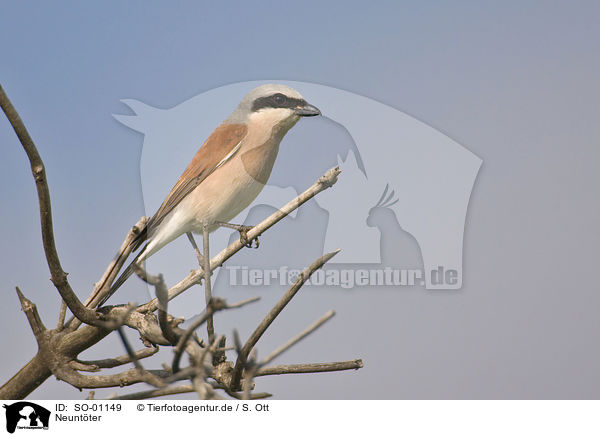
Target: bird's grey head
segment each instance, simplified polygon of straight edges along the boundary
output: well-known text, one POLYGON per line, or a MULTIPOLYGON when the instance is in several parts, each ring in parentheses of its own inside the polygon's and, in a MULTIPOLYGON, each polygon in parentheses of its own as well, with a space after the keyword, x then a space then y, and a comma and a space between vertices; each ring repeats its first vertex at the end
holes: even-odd
POLYGON ((225 122, 234 123, 245 123, 252 120, 267 119, 271 120, 275 123, 289 121, 293 123, 297 122, 302 116, 314 116, 322 114, 316 107, 306 102, 306 101, 299 92, 287 86, 278 84, 266 84, 258 87, 249 92, 242 100, 236 109, 225 122))

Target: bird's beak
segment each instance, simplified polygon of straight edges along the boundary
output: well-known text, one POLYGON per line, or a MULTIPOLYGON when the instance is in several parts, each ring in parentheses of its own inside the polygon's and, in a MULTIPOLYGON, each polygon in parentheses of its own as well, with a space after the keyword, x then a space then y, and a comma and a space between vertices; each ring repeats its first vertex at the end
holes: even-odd
POLYGON ((321 111, 317 108, 314 106, 307 103, 304 104, 304 105, 296 107, 295 110, 296 113, 301 116, 307 117, 321 115, 321 111))

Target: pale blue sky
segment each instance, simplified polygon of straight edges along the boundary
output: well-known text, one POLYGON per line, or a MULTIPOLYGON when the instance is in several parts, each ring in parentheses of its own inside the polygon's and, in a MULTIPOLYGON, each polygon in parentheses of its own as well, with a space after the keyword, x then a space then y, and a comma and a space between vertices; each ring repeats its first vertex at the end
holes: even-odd
MULTIPOLYGON (((422 290, 358 289, 348 292, 310 290, 303 294, 275 333, 261 344, 262 356, 332 307, 339 313, 323 330, 281 358, 287 362, 365 358, 365 369, 348 374, 280 377, 259 386, 281 398, 597 398, 600 390, 598 339, 600 294, 597 278, 599 153, 600 7, 597 2, 377 2, 366 7, 364 2, 233 3, 165 2, 73 2, 1 3, 0 7, 0 81, 25 121, 45 161, 51 189, 59 253, 72 284, 84 298, 130 227, 144 213, 139 175, 142 137, 113 120, 112 113, 128 113, 119 100, 130 97, 167 109, 210 89, 235 82, 273 78, 319 83, 364 95, 403 111, 443 132, 484 159, 472 197, 465 230, 463 290, 443 293, 422 290), (365 318, 371 323, 364 327, 356 321, 365 318)), ((0 116, 0 191, 3 201, 0 231, 4 252, 0 268, 3 309, 1 325, 5 333, 0 345, 5 350, 0 376, 6 380, 35 353, 35 344, 13 290, 16 284, 37 304, 48 327, 54 325, 60 300, 50 283, 41 248, 35 188, 23 153, 7 122, 0 116)), ((240 325, 243 333, 267 310, 274 293, 262 292, 265 301, 245 315, 223 315, 222 325, 240 325)), ((31 397, 36 398, 84 398, 83 393, 50 379, 31 397)), ((123 354, 118 341, 114 340, 96 355, 123 354)), ((303 123, 297 133, 328 131, 303 123)), ((233 301, 247 296, 242 290, 226 296, 233 301)))

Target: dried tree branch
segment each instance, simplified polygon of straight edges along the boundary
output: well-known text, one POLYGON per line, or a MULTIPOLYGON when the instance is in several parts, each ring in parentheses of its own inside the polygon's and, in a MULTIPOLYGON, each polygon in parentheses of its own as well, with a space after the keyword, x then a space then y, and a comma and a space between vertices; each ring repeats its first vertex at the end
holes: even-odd
POLYGON ((271 310, 258 326, 248 339, 238 354, 232 377, 231 386, 232 391, 238 389, 243 370, 247 362, 247 358, 250 352, 267 329, 283 309, 287 305, 313 273, 320 268, 341 250, 337 250, 326 254, 315 260, 312 264, 302 271, 300 275, 294 283, 271 310))
POLYGON ((42 241, 46 259, 51 275, 51 280, 72 313, 84 323, 101 326, 98 316, 95 312, 87 308, 81 303, 72 289, 67 279, 67 274, 62 268, 55 244, 53 227, 50 194, 47 182, 44 164, 34 143, 18 113, 12 104, 1 85, 0 86, 0 105, 16 134, 29 160, 31 169, 36 185, 40 214, 42 241))
POLYGON ((191 385, 172 385, 167 387, 155 389, 133 393, 119 396, 109 396, 106 400, 139 400, 151 398, 161 397, 171 395, 195 392, 195 388, 191 385))
MULTIPOLYGON (((128 353, 119 357, 105 359, 88 361, 80 360, 76 360, 80 363, 89 367, 94 367, 99 369, 103 368, 104 369, 112 368, 126 364, 130 363, 132 362, 131 357, 128 353)), ((149 357, 157 353, 159 349, 158 347, 148 347, 142 349, 135 352, 134 353, 136 359, 139 360, 149 357)))
POLYGON ((54 374, 60 380, 62 380, 79 389, 92 389, 127 386, 144 382, 157 387, 164 385, 161 381, 160 386, 156 386, 156 381, 169 376, 169 373, 163 370, 151 370, 139 371, 136 367, 118 374, 89 376, 80 374, 76 371, 67 366, 60 366, 54 374))
POLYGON ((137 264, 133 264, 134 272, 145 282, 155 287, 155 292, 159 303, 158 314, 159 325, 164 337, 173 345, 177 344, 179 337, 175 332, 170 322, 168 314, 168 291, 162 273, 155 276, 148 274, 146 270, 137 264))
MULTIPOLYGON (((197 390, 191 385, 172 385, 167 387, 138 392, 119 396, 114 395, 107 397, 107 400, 138 400, 161 397, 165 396, 195 392, 197 390)), ((272 394, 264 392, 266 393, 250 393, 250 399, 265 399, 273 396, 272 394)), ((242 399, 242 396, 235 392, 228 391, 227 393, 234 398, 238 399, 242 399)), ((218 384, 210 384, 215 389, 227 389, 223 386, 218 384)))
POLYGON ((132 363, 134 364, 135 368, 141 371, 145 371, 143 367, 137 358, 134 351, 127 338, 124 332, 122 327, 117 328, 116 330, 132 363))
POLYGON ((249 304, 256 302, 260 300, 260 297, 256 296, 257 297, 252 297, 238 302, 236 303, 229 303, 225 302, 226 306, 225 309, 231 309, 240 308, 249 304))
POLYGON ((46 332, 46 328, 43 323, 38 313, 36 305, 26 298, 18 287, 16 287, 16 291, 21 304, 21 306, 26 315, 28 321, 34 335, 39 345, 41 346, 44 339, 44 333, 46 332))
MULTIPOLYGON (((94 326, 85 325, 79 329, 72 331, 66 330, 52 335, 52 345, 41 350, 20 370, 0 388, 0 399, 20 399, 25 397, 45 381, 55 370, 52 362, 56 362, 59 357, 63 360, 74 359, 81 353, 100 341, 112 331, 94 326)), ((126 306, 115 306, 102 309, 109 318, 120 319, 128 326, 137 330, 144 339, 154 344, 169 345, 168 341, 163 336, 155 318, 150 314, 145 315, 135 311, 131 312, 131 308, 126 306)), ((193 352, 193 343, 187 346, 193 352)))
POLYGON ((67 306, 64 300, 61 300, 61 306, 59 310, 59 314, 58 317, 56 331, 61 331, 64 327, 65 318, 66 316, 67 306))
POLYGON ((87 372, 98 372, 101 370, 99 367, 92 365, 88 365, 77 360, 75 360, 68 362, 68 363, 72 370, 87 372))
POLYGON ((363 367, 363 363, 361 359, 347 361, 323 363, 299 364, 279 365, 260 369, 256 372, 255 377, 271 375, 291 374, 300 373, 308 373, 327 372, 348 370, 355 369, 359 369, 363 367))
MULTIPOLYGON (((164 337, 156 317, 152 314, 142 314, 134 310, 129 313, 128 314, 126 306, 110 306, 99 309, 104 313, 108 313, 110 317, 122 317, 124 325, 138 331, 142 339, 152 344, 161 345, 171 345, 171 343, 164 337)), ((183 330, 174 327, 175 334, 183 333, 183 330)))
POLYGON ((156 387, 161 387, 166 386, 164 382, 150 372, 145 369, 141 363, 137 358, 134 351, 129 342, 124 332, 122 327, 118 327, 117 332, 122 342, 130 359, 140 374, 141 375, 147 377, 146 382, 156 387))
POLYGON ((250 352, 250 354, 244 367, 243 375, 244 379, 241 387, 242 389, 242 400, 250 400, 250 392, 254 387, 253 379, 256 373, 259 368, 257 362, 257 351, 254 347, 250 352))
POLYGON ((218 338, 214 339, 212 343, 204 350, 199 359, 192 359, 196 373, 192 378, 192 384, 200 398, 201 399, 225 399, 215 393, 211 385, 206 381, 207 373, 205 367, 207 354, 212 354, 212 362, 216 362, 215 356, 220 345, 225 339, 225 335, 220 335, 218 338))
POLYGON ((228 305, 225 300, 214 298, 209 302, 209 306, 205 312, 198 317, 185 331, 179 338, 179 340, 174 350, 174 356, 172 364, 173 372, 176 373, 179 371, 179 364, 181 356, 193 334, 195 330, 201 326, 210 317, 209 313, 211 314, 221 310, 228 309, 239 308, 251 303, 259 300, 259 297, 255 297, 228 305))
POLYGON ((324 315, 312 324, 299 334, 295 336, 288 341, 284 344, 272 352, 266 357, 261 361, 260 366, 263 367, 271 362, 280 355, 287 350, 304 338, 313 332, 334 316, 335 312, 331 310, 324 315))
POLYGON ((228 395, 236 399, 243 400, 247 400, 264 399, 272 397, 273 395, 269 393, 265 392, 253 393, 249 393, 246 395, 240 395, 239 393, 230 391, 226 391, 228 395))

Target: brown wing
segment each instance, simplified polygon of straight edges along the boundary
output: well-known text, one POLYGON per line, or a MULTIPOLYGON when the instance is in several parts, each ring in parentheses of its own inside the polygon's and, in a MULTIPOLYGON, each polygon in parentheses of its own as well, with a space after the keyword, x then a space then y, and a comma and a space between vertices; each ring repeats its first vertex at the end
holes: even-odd
POLYGON ((247 127, 242 124, 222 124, 213 132, 200 148, 190 163, 155 214, 149 221, 145 230, 144 235, 140 234, 141 240, 136 241, 138 246, 151 234, 168 214, 191 192, 216 169, 234 156, 247 132, 247 127))

